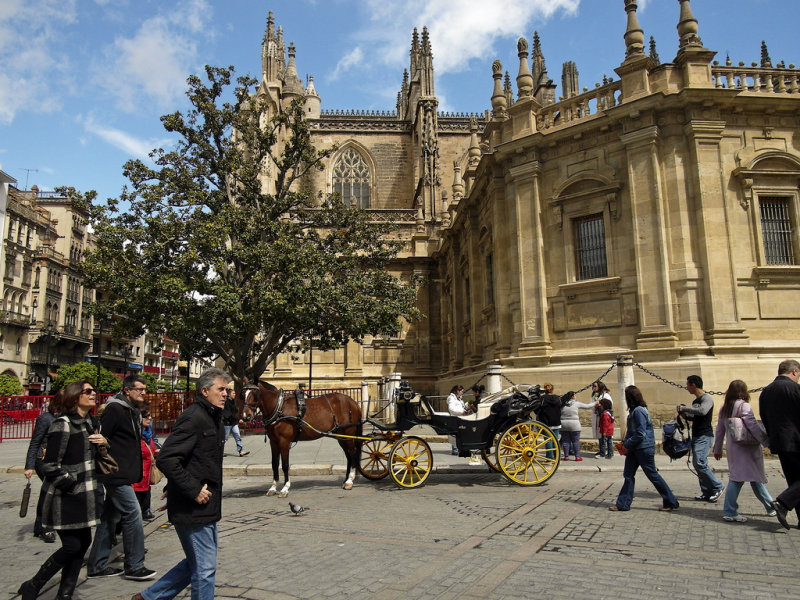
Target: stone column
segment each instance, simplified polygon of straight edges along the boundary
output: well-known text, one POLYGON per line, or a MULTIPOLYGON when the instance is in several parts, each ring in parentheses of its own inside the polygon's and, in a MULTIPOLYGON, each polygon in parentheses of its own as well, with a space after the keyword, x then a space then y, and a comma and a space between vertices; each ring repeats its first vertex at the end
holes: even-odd
POLYGON ((638 347, 675 345, 677 341, 673 318, 669 277, 670 269, 666 231, 664 202, 657 147, 658 128, 655 124, 622 135, 621 139, 626 148, 629 189, 637 281, 638 308, 640 316, 640 331, 637 337, 638 347))
POLYGON ((360 404, 362 411, 362 419, 368 417, 371 413, 369 390, 369 382, 365 381, 361 381, 361 400, 360 404))
POLYGON ((390 422, 396 422, 396 404, 394 403, 395 393, 399 386, 401 379, 401 372, 391 372, 388 377, 385 388, 386 393, 385 394, 386 399, 389 403, 389 407, 385 413, 385 418, 390 422))

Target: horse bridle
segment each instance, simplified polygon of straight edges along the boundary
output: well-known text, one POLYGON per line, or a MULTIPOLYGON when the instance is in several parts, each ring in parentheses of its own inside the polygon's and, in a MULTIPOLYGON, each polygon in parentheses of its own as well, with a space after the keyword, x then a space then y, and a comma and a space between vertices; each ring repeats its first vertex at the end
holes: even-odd
MULTIPOLYGON (((263 422, 265 426, 271 424, 281 416, 282 416, 282 408, 284 404, 285 398, 283 389, 280 388, 275 408, 270 416, 264 419, 263 422)), ((242 394, 245 395, 247 391, 251 391, 260 398, 261 391, 257 385, 249 384, 242 387, 242 394)), ((251 404, 249 400, 245 400, 245 404, 253 416, 257 414, 261 409, 260 404, 257 402, 251 404)))

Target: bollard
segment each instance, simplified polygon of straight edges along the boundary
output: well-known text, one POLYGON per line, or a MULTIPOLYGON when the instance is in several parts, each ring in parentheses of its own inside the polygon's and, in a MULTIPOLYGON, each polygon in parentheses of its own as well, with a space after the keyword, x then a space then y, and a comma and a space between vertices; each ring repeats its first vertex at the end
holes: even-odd
POLYGON ((487 367, 486 388, 486 393, 491 394, 499 392, 503 389, 501 380, 502 368, 501 364, 492 364, 487 367))
POLYGON ((621 439, 624 439, 626 432, 627 420, 625 396, 625 388, 630 385, 634 385, 633 355, 619 355, 617 359, 618 383, 618 408, 615 412, 615 419, 619 424, 621 439))
POLYGON ((394 372, 389 374, 385 389, 386 391, 386 398, 389 407, 386 412, 386 416, 389 422, 396 422, 396 406, 394 402, 395 392, 398 388, 401 380, 401 372, 394 372))
POLYGON ((370 406, 369 387, 369 383, 366 381, 361 381, 361 401, 360 403, 362 411, 362 418, 369 417, 371 413, 370 406))

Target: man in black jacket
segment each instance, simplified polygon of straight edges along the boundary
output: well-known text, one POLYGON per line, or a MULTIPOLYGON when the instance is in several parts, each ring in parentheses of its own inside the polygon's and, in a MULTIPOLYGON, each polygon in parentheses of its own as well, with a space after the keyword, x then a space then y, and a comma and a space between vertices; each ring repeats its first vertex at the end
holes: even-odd
POLYGON ((109 453, 119 465, 119 472, 99 477, 104 484, 106 497, 104 507, 103 522, 98 526, 87 563, 87 577, 92 578, 119 575, 123 570, 107 565, 117 522, 121 520, 124 552, 124 578, 138 581, 152 579, 156 572, 145 567, 144 562, 145 555, 143 526, 141 510, 132 485, 141 481, 143 474, 141 447, 141 416, 139 405, 143 402, 146 389, 146 380, 137 374, 124 378, 121 393, 108 400, 100 418, 101 432, 109 442, 109 453))
POLYGON ((778 519, 784 528, 790 529, 786 518, 788 511, 795 509, 800 518, 800 386, 798 382, 800 375, 800 365, 798 361, 789 359, 780 363, 777 378, 762 391, 759 400, 759 412, 768 435, 770 452, 778 454, 782 469, 789 487, 780 494, 772 504, 778 519))
POLYGON ((197 397, 194 403, 183 411, 157 457, 157 465, 168 479, 167 492, 167 507, 169 520, 173 525, 186 557, 154 584, 133 596, 133 600, 165 600, 173 598, 191 583, 192 597, 201 600, 213 600, 218 543, 217 523, 221 518, 224 433, 221 416, 228 393, 229 376, 221 369, 211 368, 201 374, 197 382, 197 397))

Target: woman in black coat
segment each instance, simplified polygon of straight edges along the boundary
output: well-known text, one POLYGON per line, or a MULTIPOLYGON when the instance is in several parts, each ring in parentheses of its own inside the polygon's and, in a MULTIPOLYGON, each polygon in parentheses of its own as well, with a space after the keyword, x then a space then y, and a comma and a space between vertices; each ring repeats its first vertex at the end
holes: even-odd
MULTIPOLYGON (((47 409, 38 416, 35 422, 33 434, 27 452, 24 474, 29 481, 35 471, 40 480, 44 481, 44 475, 42 471, 42 463, 47 442, 47 434, 51 425, 60 414, 64 392, 60 389, 50 401, 47 409)), ((48 543, 55 542, 55 533, 51 530, 43 528, 41 522, 43 504, 45 495, 41 492, 37 504, 33 535, 48 543)))
POLYGON ((103 501, 103 490, 95 476, 95 446, 107 444, 105 438, 97 432, 94 418, 89 414, 95 405, 95 390, 89 381, 72 382, 65 387, 62 407, 63 415, 55 420, 48 431, 47 448, 41 467, 45 479, 42 488, 44 499, 42 511, 42 527, 57 531, 63 546, 47 559, 33 578, 23 583, 18 591, 23 600, 35 600, 44 584, 59 571, 63 571, 56 600, 71 600, 84 557, 91 543, 91 527, 99 522, 103 501))

